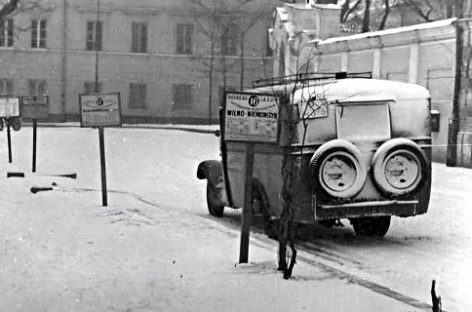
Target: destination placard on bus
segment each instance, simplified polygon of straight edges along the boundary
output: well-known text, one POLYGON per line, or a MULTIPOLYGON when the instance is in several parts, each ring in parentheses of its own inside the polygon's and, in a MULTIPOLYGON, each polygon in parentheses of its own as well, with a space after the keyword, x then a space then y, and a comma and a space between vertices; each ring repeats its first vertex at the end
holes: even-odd
POLYGON ((280 100, 277 96, 261 94, 238 92, 227 92, 225 95, 225 133, 225 140, 232 141, 260 142, 263 143, 278 143, 279 114, 279 106, 280 100))

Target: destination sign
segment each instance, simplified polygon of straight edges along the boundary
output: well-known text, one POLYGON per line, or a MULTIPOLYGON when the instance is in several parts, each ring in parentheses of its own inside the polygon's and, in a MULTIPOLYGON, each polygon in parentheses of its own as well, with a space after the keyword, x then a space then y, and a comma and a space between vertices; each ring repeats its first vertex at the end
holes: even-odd
POLYGON ((225 98, 225 139, 229 141, 264 142, 269 143, 277 143, 278 137, 279 115, 279 97, 271 95, 239 92, 227 92, 225 98))

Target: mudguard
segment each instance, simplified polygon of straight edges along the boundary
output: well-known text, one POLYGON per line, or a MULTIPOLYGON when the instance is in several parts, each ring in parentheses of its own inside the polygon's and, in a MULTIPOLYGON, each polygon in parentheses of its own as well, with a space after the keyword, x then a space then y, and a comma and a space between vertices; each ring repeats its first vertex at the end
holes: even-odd
POLYGON ((197 179, 207 179, 209 186, 213 189, 219 194, 217 196, 223 205, 228 205, 227 201, 226 190, 223 175, 223 167, 221 161, 215 160, 208 160, 200 163, 197 169, 197 179))

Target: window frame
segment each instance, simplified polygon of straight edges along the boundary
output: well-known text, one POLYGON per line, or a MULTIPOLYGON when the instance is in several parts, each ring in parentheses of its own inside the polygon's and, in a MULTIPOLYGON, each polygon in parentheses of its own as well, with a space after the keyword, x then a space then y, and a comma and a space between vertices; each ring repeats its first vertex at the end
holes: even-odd
POLYGON ((128 109, 146 109, 147 107, 147 84, 143 83, 139 83, 131 82, 129 84, 128 109), (137 104, 131 104, 133 103, 139 103, 137 104))
POLYGON ((12 18, 9 18, 2 21, 4 22, 0 24, 0 47, 5 48, 9 48, 13 47, 14 41, 14 22, 12 18))
POLYGON ((148 51, 148 23, 142 22, 132 22, 131 25, 131 52, 136 53, 147 53, 148 51))
POLYGON ((28 84, 27 88, 28 90, 28 94, 32 96, 36 95, 37 96, 47 95, 48 84, 46 79, 28 79, 28 84))
POLYGON ((191 110, 192 108, 193 90, 193 85, 189 84, 174 84, 172 85, 173 97, 173 104, 172 109, 175 110, 191 110))
POLYGON ((31 21, 31 48, 36 49, 45 49, 46 47, 47 33, 47 20, 45 19, 34 19, 32 20, 31 21))
POLYGON ((193 47, 194 25, 192 24, 177 24, 176 31, 176 53, 180 55, 191 55, 193 52, 193 47))
POLYGON ((229 25, 226 26, 221 34, 221 39, 220 37, 221 45, 221 54, 227 56, 236 56, 238 51, 237 43, 237 36, 238 32, 236 24, 234 22, 229 25))
POLYGON ((95 82, 93 81, 85 81, 84 84, 84 90, 83 88, 84 94, 88 94, 101 93, 103 89, 102 88, 102 82, 99 81, 98 84, 98 91, 95 91, 95 82))
POLYGON ((99 20, 88 20, 86 24, 86 45, 85 49, 88 51, 102 51, 103 47, 103 21, 99 20))
POLYGON ((14 92, 13 87, 13 80, 8 78, 0 78, 0 95, 3 96, 13 95, 14 92))

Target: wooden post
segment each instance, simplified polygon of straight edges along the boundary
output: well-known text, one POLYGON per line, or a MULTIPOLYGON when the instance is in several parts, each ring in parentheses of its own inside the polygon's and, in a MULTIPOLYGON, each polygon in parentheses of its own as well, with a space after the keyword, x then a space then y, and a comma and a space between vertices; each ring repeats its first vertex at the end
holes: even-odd
POLYGON ((245 178, 245 190, 243 211, 242 218, 241 238, 240 245, 240 256, 239 263, 248 263, 249 243, 250 231, 252 215, 252 199, 253 177, 254 155, 254 143, 250 142, 246 144, 245 178))
POLYGON ((104 128, 102 127, 98 127, 99 133, 100 156, 101 173, 102 195, 102 204, 103 206, 107 206, 107 193, 106 172, 105 151, 104 132, 104 128))
POLYGON ((10 119, 6 119, 7 131, 8 150, 9 159, 9 163, 12 163, 12 155, 11 138, 10 121, 10 119))
POLYGON ((32 171, 34 174, 36 171, 36 159, 37 133, 37 119, 35 118, 32 119, 33 123, 33 146, 32 171))

